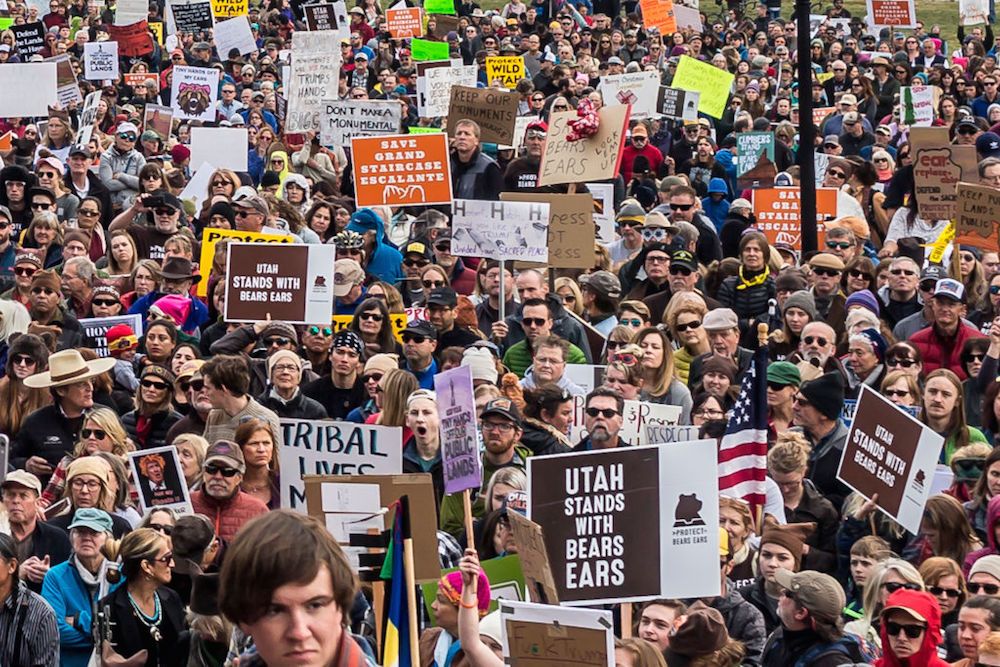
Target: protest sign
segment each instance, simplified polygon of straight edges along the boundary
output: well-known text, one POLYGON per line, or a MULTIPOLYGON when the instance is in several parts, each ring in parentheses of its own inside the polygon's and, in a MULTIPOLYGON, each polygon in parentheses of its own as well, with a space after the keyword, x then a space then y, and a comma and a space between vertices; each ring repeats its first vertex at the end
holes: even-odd
POLYGON ((931 429, 899 409, 887 399, 863 385, 852 424, 843 451, 837 476, 842 482, 869 499, 878 493, 878 508, 912 533, 918 533, 925 505, 929 496, 932 477, 944 442, 943 438, 931 429))
POLYGON ((910 145, 913 157, 913 173, 916 195, 921 217, 927 220, 950 220, 956 216, 956 188, 959 181, 972 182, 978 180, 978 159, 975 146, 951 144, 947 127, 915 127, 910 129, 910 145))
POLYGON ((700 93, 698 111, 715 118, 721 119, 726 106, 735 76, 734 74, 686 55, 682 55, 672 82, 672 87, 700 93))
MULTIPOLYGON (((380 511, 405 495, 408 499, 413 545, 415 578, 417 583, 436 582, 440 576, 440 567, 437 552, 437 514, 431 475, 426 473, 394 474, 310 475, 305 479, 305 496, 309 514, 323 521, 336 539, 346 545, 348 533, 369 535, 373 532, 392 529, 393 512, 380 511)), ((381 566, 381 559, 374 560, 377 565, 359 563, 358 553, 367 549, 345 546, 345 551, 355 571, 364 576, 374 568, 372 575, 376 576, 381 566)), ((305 511, 300 500, 298 507, 305 511)))
POLYGON ((661 86, 658 92, 656 107, 656 113, 672 118, 687 121, 697 121, 700 93, 661 86))
POLYGON ((920 126, 929 127, 933 123, 935 115, 934 88, 929 86, 913 87, 906 86, 900 89, 899 103, 900 101, 899 113, 901 121, 910 126, 920 126))
POLYGON ((180 513, 190 513, 192 509, 188 487, 178 455, 178 451, 173 445, 128 452, 128 457, 133 479, 139 496, 141 512, 145 515, 151 510, 168 508, 180 513))
POLYGON ((501 194, 501 201, 520 202, 543 202, 549 204, 548 237, 547 235, 548 265, 558 268, 592 268, 593 260, 595 228, 593 222, 593 198, 587 194, 545 194, 537 192, 517 193, 506 192, 501 194))
POLYGON ((526 78, 526 68, 523 56, 487 56, 485 62, 488 86, 493 86, 494 82, 500 81, 506 89, 513 90, 519 81, 526 78))
POLYGON ((143 73, 123 73, 122 77, 125 84, 130 87, 135 87, 136 85, 140 85, 152 76, 148 73, 143 73))
POLYGON ((215 26, 211 0, 199 0, 194 2, 169 3, 176 30, 182 32, 203 32, 211 29, 215 26))
POLYGON ((458 32, 460 29, 458 17, 439 14, 433 14, 427 17, 427 37, 441 41, 445 41, 446 37, 449 32, 458 32))
POLYGON ((144 0, 117 0, 115 4, 114 26, 124 26, 133 24, 148 18, 148 3, 144 0))
POLYGON ((544 604, 559 604, 558 594, 545 546, 544 535, 541 526, 517 512, 508 512, 510 528, 518 548, 527 596, 531 601, 544 604))
MULTIPOLYGON (((151 104, 147 104, 144 109, 144 115, 143 126, 145 130, 152 130, 165 142, 170 136, 172 124, 173 110, 169 107, 151 104)), ((192 160, 191 164, 199 164, 192 160)))
MULTIPOLYGON (((505 601, 512 601, 519 602, 526 601, 526 581, 522 569, 522 557, 519 553, 506 556, 486 559, 480 563, 483 572, 490 582, 490 604, 488 608, 488 612, 496 611, 501 603, 505 601)), ((432 606, 438 592, 438 581, 432 581, 421 585, 422 601, 433 626, 437 622, 432 606)), ((451 568, 440 571, 443 576, 459 568, 451 568)))
POLYGON ((612 611, 568 608, 550 604, 539 604, 504 601, 501 605, 501 634, 504 664, 513 667, 531 667, 535 665, 572 665, 576 667, 616 667, 612 611))
POLYGON ((418 64, 418 77, 416 87, 417 91, 418 113, 423 117, 443 117, 448 115, 451 96, 451 87, 456 86, 475 87, 477 74, 477 69, 475 65, 453 67, 449 60, 438 63, 428 63, 431 67, 423 68, 418 64))
POLYGON ((247 171, 248 155, 248 134, 246 128, 206 127, 192 127, 190 133, 190 147, 191 155, 190 159, 192 164, 199 164, 203 161, 209 161, 217 168, 243 172, 247 171))
MULTIPOLYGON (((230 239, 226 242, 260 243, 265 244, 289 244, 295 242, 295 237, 291 235, 278 235, 254 232, 211 228, 206 227, 203 231, 200 248, 199 266, 206 267, 212 267, 216 244, 225 239, 230 239)), ((196 287, 196 295, 201 296, 207 296, 207 281, 199 281, 196 287)), ((207 175, 203 189, 207 189, 207 175)), ((215 168, 209 167, 208 176, 215 168)), ((199 176, 203 170, 199 169, 197 173, 199 176)))
POLYGON ((378 205, 403 206, 450 204, 452 200, 450 161, 446 136, 442 133, 419 135, 394 135, 378 137, 358 137, 351 140, 356 203, 358 207, 378 205))
POLYGON ((5 118, 31 116, 47 116, 49 107, 54 107, 58 104, 56 64, 51 62, 40 63, 8 63, 0 67, 0 90, 9 91, 17 91, 17 94, 8 94, 0 95, 0 117, 5 118))
POLYGON ((229 243, 227 250, 225 320, 232 322, 254 322, 267 319, 279 320, 297 324, 323 322, 333 310, 333 300, 335 248, 326 244, 261 244, 252 243, 229 243))
POLYGON ((81 103, 83 99, 75 72, 71 63, 69 54, 64 53, 50 58, 46 58, 44 62, 52 62, 56 64, 57 87, 57 96, 60 107, 65 108, 74 103, 81 103))
POLYGON ((453 203, 452 234, 452 255, 468 257, 482 257, 500 260, 519 260, 547 263, 549 258, 547 245, 550 208, 548 204, 537 202, 485 201, 458 199, 453 203))
POLYGON ((84 44, 84 50, 85 80, 107 80, 116 79, 119 75, 118 43, 111 41, 103 42, 89 42, 84 44))
POLYGON ((660 97, 660 75, 654 71, 642 71, 602 76, 599 88, 606 105, 631 105, 631 117, 636 119, 647 118, 659 112, 658 102, 660 97))
MULTIPOLYGON (((779 187, 754 190, 752 198, 754 214, 757 219, 757 227, 768 239, 769 243, 789 243, 797 250, 801 250, 800 188, 796 187, 779 187)), ((817 224, 818 243, 822 246, 825 242, 825 223, 837 218, 837 190, 832 188, 816 188, 817 224)))
POLYGON ((508 144, 512 142, 520 98, 517 92, 509 92, 495 88, 479 88, 460 86, 451 86, 449 108, 447 116, 447 134, 453 137, 458 123, 463 120, 472 120, 480 125, 480 142, 485 143, 508 144))
POLYGON ((218 94, 218 85, 219 75, 217 70, 199 67, 175 66, 173 70, 171 97, 174 114, 179 120, 199 120, 214 121, 216 114, 216 105, 218 94))
POLYGON ((639 4, 641 9, 643 25, 648 28, 653 28, 657 30, 660 35, 671 35, 678 30, 677 21, 674 12, 674 6, 672 0, 640 0, 639 4))
POLYGON ((346 3, 342 0, 336 2, 328 3, 312 3, 302 7, 306 21, 307 27, 310 32, 324 31, 336 33, 338 39, 345 39, 350 37, 350 20, 347 12, 346 3))
POLYGON ((616 240, 614 213, 614 183, 587 183, 587 189, 595 201, 595 210, 593 214, 594 223, 596 227, 596 236, 598 242, 609 244, 616 240))
POLYGON ((869 24, 876 27, 909 28, 916 28, 916 12, 914 0, 867 0, 867 17, 869 24))
POLYGON ((477 414, 474 401, 471 368, 465 365, 434 375, 434 387, 438 404, 441 451, 445 493, 452 494, 468 489, 479 490, 483 483, 477 435, 477 414))
POLYGON ((213 36, 217 51, 222 58, 230 58, 235 51, 241 56, 256 52, 257 48, 255 40, 251 30, 248 17, 244 15, 221 21, 215 25, 213 36))
POLYGON ((353 137, 399 134, 401 125, 401 109, 399 103, 394 100, 349 100, 324 100, 324 111, 320 130, 321 143, 325 146, 347 146, 353 137))
MULTIPOLYGON (((402 343, 401 336, 402 331, 413 318, 408 318, 406 314, 391 313, 389 317, 390 326, 392 330, 393 335, 400 344, 402 343)), ((353 319, 353 315, 333 315, 331 318, 331 323, 334 333, 347 329, 353 319)), ((419 319, 427 319, 427 317, 416 318, 419 319)))
POLYGON ((45 27, 43 23, 41 21, 18 25, 13 25, 9 28, 14 35, 16 50, 25 57, 33 55, 37 53, 44 47, 45 27))
POLYGON ((92 138, 97 121, 98 106, 102 95, 102 90, 95 90, 86 97, 80 113, 79 128, 76 138, 76 145, 87 146, 92 138))
POLYGON ((148 32, 148 23, 144 20, 137 23, 123 26, 108 26, 108 32, 111 40, 117 42, 120 56, 131 57, 139 57, 151 54, 155 46, 151 37, 148 32))
POLYGON ((674 15, 677 25, 678 30, 683 31, 688 29, 699 33, 703 32, 704 27, 697 7, 687 7, 680 3, 674 3, 674 15))
POLYGON ((775 137, 773 132, 741 132, 736 135, 737 149, 737 188, 745 189, 770 188, 774 186, 774 181, 777 171, 775 161, 775 137))
POLYGON ((411 40, 411 47, 412 57, 415 62, 428 61, 445 60, 449 58, 450 54, 450 48, 447 42, 436 42, 418 38, 411 40))
POLYGON ((153 34, 157 44, 162 46, 164 43, 164 25, 162 21, 153 21, 148 23, 148 28, 153 34))
POLYGON ((561 604, 576 605, 637 601, 660 597, 695 597, 717 595, 719 587, 718 560, 718 492, 716 443, 712 440, 601 450, 528 458, 529 517, 543 528, 546 548, 561 604))
POLYGON ((645 436, 647 444, 662 444, 695 440, 699 438, 700 427, 691 425, 679 425, 647 424, 645 428, 645 436))
MULTIPOLYGON (((512 142, 509 144, 498 144, 498 149, 503 150, 519 149, 523 146, 528 125, 537 120, 537 117, 531 116, 519 116, 515 119, 515 123, 512 142)), ((532 182, 537 178, 537 174, 531 174, 532 182)))
POLYGON ((123 324, 130 326, 135 333, 137 339, 141 339, 143 335, 142 317, 138 314, 127 314, 102 318, 85 318, 79 320, 83 339, 81 346, 94 350, 100 358, 110 357, 110 353, 107 345, 106 334, 109 329, 116 325, 123 324))
POLYGON ((992 187, 960 182, 956 190, 957 202, 957 235, 954 243, 975 246, 994 253, 1000 251, 1000 239, 998 239, 998 225, 1000 225, 1000 191, 992 187))
POLYGON ((456 13, 453 0, 426 0, 423 4, 425 11, 430 14, 434 14, 455 15, 456 13))
MULTIPOLYGON (((321 120, 325 109, 324 100, 339 99, 339 72, 342 60, 338 51, 324 51, 312 55, 300 54, 296 43, 296 50, 293 57, 291 69, 291 80, 288 85, 287 130, 293 132, 319 132, 322 124, 321 120)), ((315 33, 302 33, 302 35, 311 35, 315 33)))
POLYGON ((636 400, 625 400, 623 415, 623 421, 619 436, 627 442, 634 445, 655 444, 648 441, 646 429, 651 426, 669 426, 678 424, 682 410, 680 406, 654 403, 636 400))
POLYGON ((812 113, 813 123, 816 127, 822 127, 823 121, 830 115, 836 111, 836 107, 821 107, 813 109, 812 113))
POLYGON ((248 0, 211 0, 212 4, 212 12, 215 18, 230 18, 236 16, 245 15, 249 13, 249 4, 248 0))
POLYGON ((356 475, 397 474, 402 472, 402 428, 379 426, 340 421, 281 419, 281 448, 279 454, 279 464, 283 472, 281 476, 281 508, 302 509, 305 498, 305 489, 302 478, 307 475, 356 475))
POLYGON ((989 23, 990 8, 990 4, 989 0, 959 0, 959 25, 964 26, 971 26, 989 23))
POLYGON ((618 174, 630 112, 628 104, 600 108, 600 124, 597 132, 592 136, 575 141, 569 141, 568 136, 571 130, 568 122, 577 118, 576 111, 557 112, 550 115, 548 132, 539 170, 538 186, 543 186, 612 179, 618 174))
POLYGON ((424 33, 421 8, 417 7, 408 7, 397 9, 387 9, 386 14, 386 28, 393 39, 406 39, 422 37, 424 33))

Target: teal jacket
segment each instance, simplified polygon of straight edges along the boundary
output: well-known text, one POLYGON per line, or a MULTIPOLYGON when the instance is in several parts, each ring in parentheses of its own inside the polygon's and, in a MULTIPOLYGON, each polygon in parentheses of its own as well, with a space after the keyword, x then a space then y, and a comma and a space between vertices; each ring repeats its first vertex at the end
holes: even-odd
MULTIPOLYGON (((60 666, 65 667, 87 667, 94 648, 93 631, 93 611, 97 601, 97 589, 91 594, 75 567, 75 558, 71 556, 69 560, 53 567, 45 574, 41 594, 54 610, 60 637, 60 666)), ((113 585, 109 590, 114 590, 118 585, 113 585)))

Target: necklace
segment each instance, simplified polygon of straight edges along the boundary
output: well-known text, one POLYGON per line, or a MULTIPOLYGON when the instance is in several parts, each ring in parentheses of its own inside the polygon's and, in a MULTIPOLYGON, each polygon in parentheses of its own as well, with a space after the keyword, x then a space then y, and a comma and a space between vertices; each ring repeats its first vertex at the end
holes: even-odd
POLYGON ((153 616, 148 616, 140 607, 130 592, 128 592, 128 597, 131 604, 138 619, 149 629, 151 636, 156 643, 162 641, 162 636, 158 627, 161 621, 161 609, 159 595, 154 591, 154 612, 153 616))

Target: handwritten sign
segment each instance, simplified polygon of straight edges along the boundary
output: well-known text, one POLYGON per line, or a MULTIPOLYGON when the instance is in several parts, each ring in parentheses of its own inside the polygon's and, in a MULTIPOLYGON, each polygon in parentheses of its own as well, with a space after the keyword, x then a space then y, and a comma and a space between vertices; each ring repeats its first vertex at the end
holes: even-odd
POLYGON ((478 490, 482 485, 482 473, 478 448, 477 423, 471 367, 459 366, 434 376, 434 386, 437 397, 440 427, 440 437, 445 493, 452 494, 468 489, 478 490))
POLYGON ((501 201, 528 202, 543 202, 549 204, 548 236, 547 241, 548 257, 547 262, 550 266, 560 268, 592 268, 593 264, 595 229, 593 218, 594 209, 592 196, 587 194, 577 194, 567 195, 532 192, 501 193, 501 201))
POLYGON ((970 245, 994 252, 1000 251, 1000 240, 998 240, 998 225, 1000 225, 1000 191, 992 187, 960 182, 957 187, 957 229, 958 235, 954 242, 964 245, 970 245))
POLYGON ((600 125, 597 133, 584 139, 569 141, 568 136, 571 129, 567 122, 577 118, 576 111, 558 112, 550 115, 549 129, 540 166, 538 185, 542 186, 612 179, 618 174, 624 143, 624 138, 630 112, 628 104, 604 107, 599 111, 600 125))
POLYGON ((975 146, 951 145, 947 127, 912 127, 910 131, 910 146, 914 157, 913 172, 915 191, 921 216, 928 220, 949 220, 955 218, 957 205, 956 188, 960 181, 971 182, 977 179, 978 159, 975 146))
POLYGON ((324 113, 321 123, 321 144, 328 146, 347 146, 353 137, 386 135, 399 133, 401 125, 401 107, 397 101, 365 100, 355 100, 328 100, 324 102, 324 113))
POLYGON ((545 203, 465 200, 459 199, 454 201, 453 212, 452 255, 471 257, 483 257, 500 260, 519 260, 541 262, 548 262, 548 247, 549 205, 545 203))
POLYGON ((458 123, 463 120, 474 120, 480 127, 480 141, 485 143, 508 144, 512 143, 520 98, 519 94, 491 88, 474 88, 462 86, 451 86, 447 128, 448 136, 454 136, 458 123))
POLYGON ((700 93, 699 104, 699 112, 721 119, 726 106, 735 76, 734 74, 686 55, 682 55, 672 82, 672 87, 700 93))
POLYGON ((607 105, 619 104, 631 106, 631 114, 633 118, 647 118, 657 113, 657 104, 660 93, 660 77, 658 73, 653 71, 642 71, 602 76, 599 88, 607 105))

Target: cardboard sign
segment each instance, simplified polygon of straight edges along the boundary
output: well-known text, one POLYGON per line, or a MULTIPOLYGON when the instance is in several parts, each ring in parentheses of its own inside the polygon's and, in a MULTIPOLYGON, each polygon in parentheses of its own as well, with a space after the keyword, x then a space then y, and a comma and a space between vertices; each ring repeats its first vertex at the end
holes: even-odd
POLYGON ((702 22, 700 13, 697 6, 689 7, 679 3, 675 3, 673 9, 674 14, 677 25, 677 29, 681 31, 690 30, 700 33, 704 31, 704 27, 702 22))
POLYGON ((913 173, 917 200, 921 216, 927 220, 949 220, 955 217, 957 208, 956 191, 957 184, 962 181, 973 182, 978 180, 978 161, 975 146, 950 145, 947 127, 915 127, 910 129, 910 144, 913 156, 913 173))
POLYGON ((195 2, 175 3, 169 4, 177 31, 195 33, 211 30, 215 24, 211 0, 200 0, 195 2))
POLYGON ((224 59, 230 57, 235 51, 241 56, 256 52, 257 46, 251 30, 248 16, 238 16, 230 19, 218 22, 215 26, 213 37, 219 55, 224 59))
POLYGON ((183 66, 174 66, 173 71, 171 95, 173 113, 179 120, 195 120, 214 121, 216 117, 216 105, 218 94, 219 72, 213 69, 183 66))
POLYGON ((468 489, 479 490, 483 482, 477 435, 477 414, 474 401, 471 368, 463 365, 434 375, 434 387, 438 403, 440 437, 445 493, 452 494, 468 489))
POLYGON ((324 100, 324 111, 320 129, 321 143, 325 146, 347 146, 353 137, 399 134, 401 126, 401 107, 396 100, 349 100, 324 100))
MULTIPOLYGON (((780 187, 754 190, 752 198, 754 214, 758 222, 757 227, 768 239, 769 243, 789 243, 797 250, 801 250, 800 188, 796 187, 780 187)), ((825 242, 825 223, 837 219, 837 191, 833 188, 816 188, 817 224, 818 243, 822 246, 825 242)))
POLYGON ((215 167, 220 169, 224 168, 239 172, 247 172, 248 154, 248 134, 246 128, 208 127, 192 127, 190 134, 190 147, 191 155, 190 160, 192 164, 199 164, 203 161, 210 161, 215 167))
POLYGON ((116 316, 101 318, 86 318, 79 320, 83 337, 82 347, 93 349, 99 357, 104 358, 111 356, 107 345, 106 332, 115 325, 124 324, 130 326, 139 340, 143 335, 142 317, 138 314, 125 314, 116 316))
POLYGON ((171 133, 173 113, 173 110, 169 107, 151 104, 147 104, 144 109, 143 129, 155 131, 162 141, 167 141, 171 133))
POLYGON ((675 88, 660 86, 658 92, 656 107, 656 112, 667 117, 687 121, 697 121, 698 115, 698 108, 700 101, 700 94, 696 92, 680 90, 675 88))
MULTIPOLYGON (((445 41, 448 32, 458 32, 460 28, 459 23, 459 18, 456 16, 451 16, 440 14, 432 14, 428 16, 427 25, 427 36, 440 41, 445 41)), ((425 11, 429 11, 426 7, 425 1, 425 11)))
POLYGON ((153 53, 155 45, 152 38, 149 34, 147 22, 143 20, 129 25, 121 26, 108 26, 108 32, 111 40, 118 42, 119 55, 129 57, 139 57, 153 53))
MULTIPOLYGON (((369 533, 372 500, 377 507, 386 507, 404 495, 408 497, 413 541, 414 567, 417 583, 436 582, 441 575, 437 549, 437 514, 431 475, 426 473, 392 474, 373 474, 309 476, 303 479, 309 514, 324 521, 329 529, 335 525, 331 518, 354 514, 340 523, 355 526, 356 532, 369 533)), ((376 506, 376 527, 378 531, 392 529, 392 512, 379 514, 376 506)), ((357 553, 364 549, 346 548, 348 556, 358 571, 357 553)), ((342 422, 333 422, 354 429, 371 429, 387 427, 364 426, 342 422)), ((397 438, 395 451, 401 452, 401 444, 397 438)), ((318 422, 326 426, 332 422, 318 422)))
POLYGON ((408 7, 397 9, 386 9, 386 28, 389 32, 392 39, 408 39, 422 37, 424 33, 422 11, 419 7, 408 7))
POLYGON ((355 199, 358 207, 379 205, 402 206, 450 204, 452 199, 452 188, 447 138, 443 133, 420 135, 400 135, 377 137, 362 137, 352 139, 353 172, 356 190, 355 199))
POLYGON ((325 244, 282 244, 230 243, 228 247, 226 281, 225 320, 229 322, 254 322, 266 319, 278 320, 296 324, 323 322, 333 310, 333 299, 335 247, 325 244))
POLYGON ((40 63, 8 63, 0 67, 0 90, 17 91, 17 94, 0 95, 0 117, 5 118, 32 116, 47 116, 49 107, 58 105, 57 86, 57 71, 56 64, 52 62, 40 63))
POLYGON ((396 474, 402 472, 402 428, 396 427, 376 426, 339 421, 282 419, 282 446, 278 456, 281 468, 281 508, 304 510, 303 503, 306 497, 302 478, 309 475, 357 475, 396 474))
POLYGON ((964 245, 971 245, 992 252, 1000 252, 1000 239, 998 239, 998 225, 1000 225, 1000 191, 992 187, 960 182, 957 187, 957 236, 954 242, 964 245))
POLYGON ((550 216, 550 204, 538 202, 484 201, 458 199, 453 203, 452 234, 452 255, 468 257, 482 257, 500 260, 517 260, 548 263, 548 231, 550 216))
MULTIPOLYGON (((523 602, 527 599, 525 591, 525 579, 522 571, 521 554, 515 554, 481 561, 481 569, 490 582, 490 604, 488 608, 488 612, 496 611, 501 603, 505 601, 523 602)), ((422 601, 432 625, 438 623, 432 607, 437 596, 438 590, 438 581, 421 584, 422 601)), ((449 568, 441 571, 441 576, 457 570, 459 568, 449 568)))
POLYGON ((494 82, 500 81, 505 88, 512 90, 516 87, 517 83, 526 77, 526 67, 523 56, 487 56, 485 61, 488 85, 493 86, 494 82))
POLYGON ((538 192, 518 193, 505 192, 500 194, 501 201, 522 202, 543 202, 549 204, 549 215, 547 244, 549 265, 558 268, 592 268, 593 264, 595 229, 593 221, 593 198, 587 194, 575 194, 569 195, 536 193, 538 192))
POLYGON ((884 27, 897 28, 916 28, 916 12, 914 0, 867 0, 867 17, 869 24, 878 28, 884 27))
POLYGON ((451 97, 451 90, 453 86, 462 86, 475 88, 477 73, 476 65, 452 67, 450 61, 444 61, 440 63, 433 63, 433 67, 423 68, 418 65, 418 71, 423 70, 418 76, 416 87, 417 91, 418 112, 420 116, 429 118, 448 116, 451 97))
POLYGON ((561 604, 578 605, 638 601, 660 597, 698 597, 718 594, 718 503, 717 456, 715 440, 702 440, 684 443, 602 450, 528 458, 529 517, 543 528, 547 552, 561 604))
POLYGON ((637 72, 602 76, 599 88, 606 105, 631 105, 631 116, 637 119, 646 118, 658 113, 658 103, 660 95, 660 75, 654 71, 641 71, 637 72))
POLYGON ((447 128, 448 135, 453 137, 459 120, 472 120, 479 124, 481 132, 479 140, 483 143, 509 144, 513 141, 514 131, 520 98, 518 93, 505 91, 494 88, 476 88, 461 86, 452 86, 450 92, 450 98, 447 128))
POLYGON ((647 444, 664 444, 698 439, 700 430, 700 427, 691 425, 673 425, 647 424, 645 428, 645 436, 647 444))
MULTIPOLYGON (((291 235, 278 235, 254 232, 211 228, 205 228, 202 233, 200 248, 199 267, 212 267, 216 246, 222 239, 230 239, 234 242, 269 244, 290 244, 295 242, 295 237, 291 235)), ((196 294, 203 297, 207 296, 208 280, 201 280, 196 287, 196 294)), ((205 180, 206 185, 202 189, 207 189, 207 180, 214 168, 209 167, 205 180)), ((202 168, 196 173, 201 174, 202 168)))
POLYGON ((877 492, 879 508, 915 535, 919 530, 925 504, 930 495, 932 478, 944 440, 940 435, 899 409, 887 399, 863 385, 856 410, 843 452, 837 478, 870 500, 877 492))
POLYGON ((528 598, 535 603, 559 605, 558 594, 545 546, 543 530, 538 524, 516 512, 508 512, 510 527, 517 545, 528 598))
POLYGON ((138 491, 141 511, 144 515, 152 509, 170 508, 180 513, 188 513, 192 512, 188 487, 178 455, 177 449, 173 445, 129 452, 128 457, 133 479, 138 491))
POLYGON ((105 80, 116 79, 119 75, 118 42, 106 41, 104 42, 89 42, 84 44, 84 50, 85 80, 105 80))
POLYGON ((777 171, 775 161, 775 137, 773 132, 741 132, 736 134, 737 150, 737 187, 743 189, 770 188, 774 186, 774 181, 777 171))
POLYGON ((966 26, 974 26, 988 23, 990 13, 989 8, 990 4, 988 0, 959 0, 959 25, 966 26))
POLYGON ((672 87, 700 93, 698 111, 718 119, 722 119, 735 76, 734 74, 686 55, 682 55, 672 82, 672 87))
POLYGON ((288 93, 287 130, 291 132, 320 132, 322 124, 321 120, 325 109, 324 100, 339 99, 339 73, 341 65, 341 57, 339 52, 327 51, 312 55, 300 55, 296 49, 291 68, 291 79, 288 84, 288 93))
POLYGON ((19 25, 12 25, 10 28, 14 35, 15 41, 15 47, 17 51, 25 56, 30 56, 36 54, 44 47, 45 27, 41 21, 19 25))
POLYGON ((57 99, 61 108, 66 108, 72 104, 83 102, 83 98, 75 72, 71 63, 69 54, 64 53, 50 58, 46 58, 44 62, 52 62, 56 64, 57 82, 57 99))
POLYGON ((212 13, 217 18, 229 18, 248 14, 249 10, 249 4, 248 0, 211 0, 212 6, 212 13))
POLYGON ((576 111, 558 112, 550 115, 548 132, 539 172, 538 186, 542 186, 584 182, 592 180, 598 181, 612 179, 618 174, 630 112, 629 105, 604 106, 599 112, 600 124, 597 134, 577 141, 569 141, 567 137, 571 130, 568 122, 577 118, 576 111))
POLYGON ((678 30, 677 20, 674 14, 674 5, 672 0, 640 0, 639 4, 641 9, 643 25, 648 28, 654 28, 658 31, 660 35, 671 35, 678 30))
POLYGON ((930 86, 914 87, 901 87, 900 94, 900 104, 899 111, 901 122, 911 126, 919 126, 928 127, 932 125, 935 117, 935 97, 934 92, 935 88, 930 86))
POLYGON ((576 667, 615 667, 614 628, 611 610, 571 609, 554 605, 543 605, 528 603, 504 602, 501 606, 501 634, 504 664, 513 667, 534 667, 544 665, 572 665, 576 667))

